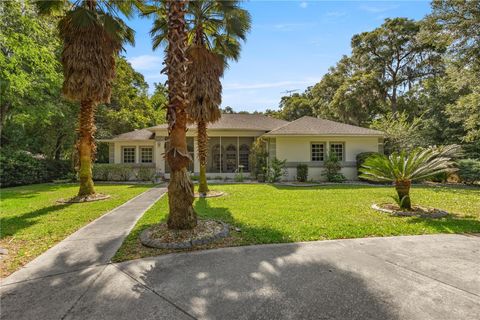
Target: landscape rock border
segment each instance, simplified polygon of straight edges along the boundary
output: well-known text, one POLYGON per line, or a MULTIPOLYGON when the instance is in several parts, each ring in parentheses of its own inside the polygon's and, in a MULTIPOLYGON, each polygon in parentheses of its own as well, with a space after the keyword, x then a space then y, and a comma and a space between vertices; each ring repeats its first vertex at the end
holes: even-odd
POLYGON ((65 204, 81 203, 98 201, 103 200, 105 200, 111 198, 111 196, 110 195, 100 194, 96 194, 94 198, 90 196, 78 198, 77 196, 69 199, 61 199, 57 200, 58 203, 65 204))
POLYGON ((405 211, 400 211, 384 208, 383 208, 379 205, 374 203, 371 207, 373 209, 380 212, 387 213, 393 216, 408 217, 415 217, 430 218, 435 219, 442 218, 450 214, 446 211, 438 209, 433 209, 436 211, 432 213, 424 213, 405 211))
POLYGON ((195 198, 211 198, 220 197, 226 195, 226 193, 222 191, 211 191, 204 195, 199 194, 201 193, 195 192, 195 195, 194 193, 195 198))
POLYGON ((229 225, 221 221, 215 220, 210 220, 218 223, 222 226, 222 230, 212 235, 197 239, 190 240, 179 242, 163 242, 158 239, 152 238, 151 239, 152 227, 148 228, 142 231, 140 235, 140 240, 142 244, 148 247, 154 248, 165 249, 186 249, 191 248, 195 246, 203 245, 211 243, 219 239, 227 237, 229 234, 229 225))

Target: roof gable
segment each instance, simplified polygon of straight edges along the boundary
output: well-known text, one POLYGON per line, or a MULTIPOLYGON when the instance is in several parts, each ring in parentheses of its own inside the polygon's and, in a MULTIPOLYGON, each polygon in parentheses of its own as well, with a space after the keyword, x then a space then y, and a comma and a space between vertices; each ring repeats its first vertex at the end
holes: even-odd
POLYGON ((266 136, 287 135, 372 135, 379 136, 383 135, 383 132, 366 128, 346 124, 324 119, 305 116, 304 117, 297 119, 267 133, 266 136))

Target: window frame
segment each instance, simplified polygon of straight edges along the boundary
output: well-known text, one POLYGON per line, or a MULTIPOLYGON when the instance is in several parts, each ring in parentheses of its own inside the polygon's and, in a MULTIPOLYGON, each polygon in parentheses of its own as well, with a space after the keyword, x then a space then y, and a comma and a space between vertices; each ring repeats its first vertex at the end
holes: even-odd
POLYGON ((137 151, 137 146, 122 146, 121 149, 121 159, 123 164, 132 164, 136 163, 137 157, 136 155, 137 151), (133 149, 133 162, 125 162, 125 150, 128 149, 133 149))
POLYGON ((329 141, 329 146, 328 151, 330 156, 330 152, 332 152, 332 145, 342 145, 342 158, 338 158, 337 156, 338 161, 343 162, 345 162, 346 156, 346 143, 343 141, 331 141, 330 143, 329 141))
POLYGON ((313 162, 318 163, 323 162, 325 161, 326 153, 326 149, 327 143, 324 141, 313 141, 311 142, 310 143, 310 161, 313 162), (322 160, 313 160, 313 145, 323 145, 322 160))
POLYGON ((155 159, 154 158, 154 150, 153 146, 150 146, 147 145, 143 146, 139 146, 139 163, 144 164, 154 163, 155 159), (147 162, 144 162, 143 159, 142 149, 150 149, 151 151, 151 161, 147 162))

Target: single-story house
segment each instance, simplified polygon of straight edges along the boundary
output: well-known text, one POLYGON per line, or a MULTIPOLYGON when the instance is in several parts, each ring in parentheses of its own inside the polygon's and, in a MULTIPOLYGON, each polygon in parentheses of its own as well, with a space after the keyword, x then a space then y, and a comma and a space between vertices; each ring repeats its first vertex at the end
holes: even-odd
MULTIPOLYGON (((379 131, 318 118, 306 116, 291 122, 281 120, 258 114, 223 114, 219 121, 208 126, 209 148, 207 171, 208 177, 233 177, 240 165, 247 174, 250 170, 250 153, 254 140, 262 136, 266 142, 270 160, 275 157, 281 160, 286 160, 287 175, 284 180, 294 180, 296 176, 296 165, 301 164, 307 164, 309 168, 309 179, 322 180, 323 164, 329 152, 333 152, 341 162, 342 172, 348 179, 353 180, 357 178, 356 164, 356 155, 363 152, 383 152, 383 133, 379 131)), ((99 140, 109 144, 109 162, 155 167, 156 171, 168 178, 170 170, 163 156, 168 144, 167 124, 157 126, 125 133, 112 138, 99 140)), ((196 175, 199 171, 199 164, 197 154, 196 130, 195 125, 190 125, 187 132, 187 138, 188 150, 194 160, 189 169, 196 175)))

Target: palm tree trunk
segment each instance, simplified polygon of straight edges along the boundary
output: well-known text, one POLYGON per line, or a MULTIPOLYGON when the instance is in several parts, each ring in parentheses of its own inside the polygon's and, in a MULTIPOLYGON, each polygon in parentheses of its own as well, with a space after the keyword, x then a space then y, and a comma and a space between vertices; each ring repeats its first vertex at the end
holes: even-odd
POLYGON ((79 137, 76 145, 79 157, 79 176, 80 186, 78 194, 79 197, 83 197, 95 194, 94 185, 92 177, 92 159, 94 158, 96 149, 95 145, 94 136, 95 131, 94 116, 96 105, 93 101, 81 101, 81 106, 79 116, 79 129, 78 127, 79 137))
POLYGON ((167 224, 170 229, 191 229, 195 227, 197 223, 197 215, 193 208, 194 194, 193 184, 187 171, 187 167, 191 160, 188 153, 186 140, 187 122, 187 118, 186 107, 188 102, 186 98, 186 73, 187 61, 186 57, 187 37, 184 18, 185 12, 185 1, 176 1, 172 0, 167 2, 168 10, 168 42, 166 68, 168 78, 169 100, 169 104, 167 110, 167 118, 169 126, 169 131, 170 147, 166 152, 166 158, 171 169, 170 180, 168 187, 169 209, 169 214, 167 224))
POLYGON ((197 124, 197 131, 198 151, 198 155, 200 166, 200 171, 198 193, 206 195, 209 191, 206 176, 207 155, 208 149, 208 139, 206 122, 204 120, 200 120, 197 124))
POLYGON ((396 181, 395 184, 395 188, 397 192, 399 198, 400 204, 400 208, 403 209, 411 210, 411 202, 409 194, 410 189, 411 185, 411 181, 396 181))

